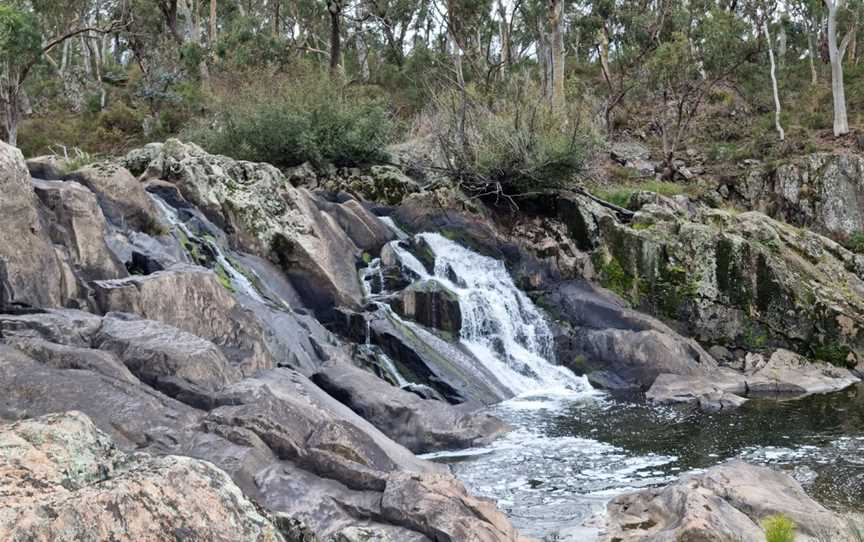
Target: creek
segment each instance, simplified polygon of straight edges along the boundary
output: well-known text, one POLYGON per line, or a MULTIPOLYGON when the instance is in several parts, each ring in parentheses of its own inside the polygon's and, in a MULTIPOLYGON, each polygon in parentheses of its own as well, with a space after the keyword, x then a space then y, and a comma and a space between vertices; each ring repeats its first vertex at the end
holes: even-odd
POLYGON ((864 384, 837 393, 794 399, 753 399, 736 411, 709 413, 687 408, 650 405, 640 395, 614 395, 592 389, 587 381, 554 364, 551 336, 543 314, 515 287, 502 263, 475 253, 434 233, 416 236, 436 257, 431 272, 398 242, 392 246, 415 282, 438 280, 458 297, 463 320, 459 345, 509 390, 511 396, 486 410, 514 427, 512 432, 487 447, 430 454, 424 457, 449 464, 456 475, 475 493, 495 500, 523 533, 548 540, 577 541, 594 539, 598 519, 613 496, 636 489, 667 484, 685 473, 706 468, 733 458, 788 470, 812 496, 825 505, 843 511, 859 510, 864 496, 864 384))

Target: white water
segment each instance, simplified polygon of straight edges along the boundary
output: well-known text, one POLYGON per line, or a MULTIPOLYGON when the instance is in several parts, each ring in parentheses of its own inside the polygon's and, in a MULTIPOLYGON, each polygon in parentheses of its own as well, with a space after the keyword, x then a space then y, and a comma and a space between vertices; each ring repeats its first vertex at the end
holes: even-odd
POLYGON ((436 233, 424 233, 417 237, 428 245, 435 257, 434 271, 431 275, 419 260, 395 241, 391 246, 403 265, 422 280, 437 280, 457 295, 462 315, 461 342, 513 395, 556 392, 573 393, 591 392, 591 388, 584 377, 578 377, 568 370, 554 364, 553 336, 543 316, 527 296, 516 287, 502 262, 476 253, 436 233))

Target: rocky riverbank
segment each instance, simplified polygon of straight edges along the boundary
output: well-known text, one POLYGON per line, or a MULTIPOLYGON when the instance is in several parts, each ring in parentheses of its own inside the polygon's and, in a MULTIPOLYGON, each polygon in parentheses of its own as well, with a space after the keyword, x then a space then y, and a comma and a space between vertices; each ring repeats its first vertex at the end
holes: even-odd
POLYGON ((289 172, 209 154, 195 146, 171 140, 132 152, 122 162, 94 164, 64 175, 46 159, 25 163, 18 150, 0 143, 0 354, 2 471, 0 529, 6 538, 276 540, 509 541, 524 540, 494 503, 472 496, 445 465, 418 458, 417 454, 487 445, 510 428, 479 409, 524 393, 552 387, 585 392, 588 381, 604 389, 643 392, 655 403, 692 404, 706 410, 731 409, 758 393, 824 393, 858 382, 864 288, 861 257, 822 236, 755 213, 734 213, 691 201, 640 193, 630 203, 635 215, 626 219, 581 193, 558 192, 534 196, 515 220, 448 187, 425 186, 391 165, 321 176, 305 166, 289 172))

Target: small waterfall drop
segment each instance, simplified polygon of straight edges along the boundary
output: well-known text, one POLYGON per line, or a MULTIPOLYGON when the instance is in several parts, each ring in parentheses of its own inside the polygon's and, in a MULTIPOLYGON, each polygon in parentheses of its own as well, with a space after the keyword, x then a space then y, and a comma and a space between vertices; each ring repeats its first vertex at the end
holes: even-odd
MULTIPOLYGON (((513 395, 540 393, 582 393, 590 391, 591 387, 584 377, 577 377, 569 370, 554 364, 555 354, 553 335, 544 317, 529 298, 516 287, 502 262, 476 253, 436 233, 422 233, 414 238, 419 242, 424 243, 434 257, 434 270, 430 273, 425 265, 398 240, 388 244, 404 272, 416 282, 435 280, 457 295, 462 317, 459 345, 490 373, 513 395)), ((383 284, 380 260, 375 259, 362 273, 362 282, 371 301, 389 296, 387 291, 373 296, 371 285, 374 279, 383 284)), ((400 319, 386 303, 378 301, 379 305, 393 318, 400 319)), ((384 222, 396 231, 400 230, 390 221, 384 222)))
POLYGON ((462 314, 461 341, 475 357, 483 363, 515 394, 561 390, 583 392, 591 389, 586 380, 576 376, 569 370, 554 364, 555 355, 553 335, 544 317, 529 298, 516 287, 502 262, 476 253, 436 233, 425 233, 418 236, 432 251, 435 257, 434 277, 456 293, 462 314))

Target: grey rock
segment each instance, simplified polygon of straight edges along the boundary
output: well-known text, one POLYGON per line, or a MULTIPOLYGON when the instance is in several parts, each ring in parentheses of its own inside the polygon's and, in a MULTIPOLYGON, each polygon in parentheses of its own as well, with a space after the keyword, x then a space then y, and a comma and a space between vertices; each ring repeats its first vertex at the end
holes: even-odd
POLYGON ((226 474, 209 463, 185 457, 170 456, 154 457, 147 454, 127 454, 119 451, 105 434, 99 431, 90 419, 80 412, 49 415, 0 427, 0 538, 7 540, 39 540, 80 541, 107 538, 118 541, 170 541, 182 538, 221 541, 273 542, 284 540, 276 528, 241 492, 226 474))
POLYGON ((416 282, 401 291, 392 304, 395 311, 402 317, 416 322, 427 327, 438 329, 453 334, 456 338, 462 326, 462 316, 458 297, 440 282, 436 280, 427 280, 420 282, 416 282))
POLYGON ((230 364, 218 347, 209 341, 167 325, 150 320, 145 320, 129 315, 109 313, 104 319, 99 331, 93 338, 93 345, 100 350, 114 353, 139 379, 161 390, 160 379, 167 378, 179 379, 208 390, 217 390, 240 379, 240 372, 230 364))
POLYGON ((42 181, 34 180, 33 184, 36 194, 52 216, 50 231, 52 240, 68 250, 80 277, 86 281, 92 280, 121 278, 127 276, 126 269, 109 249, 105 239, 108 234, 108 227, 95 195, 85 187, 75 182, 51 181, 42 181))
POLYGON ((318 386, 372 424, 392 439, 417 454, 446 449, 454 449, 485 445, 507 431, 507 426, 496 418, 483 414, 469 414, 440 401, 423 399, 412 393, 394 387, 369 373, 344 362, 334 360, 326 364, 311 378, 318 386))
POLYGON ((21 151, 0 141, 0 192, 3 196, 0 200, 0 305, 15 303, 44 307, 59 307, 64 305, 74 285, 64 284, 64 280, 72 273, 62 263, 50 239, 47 224, 39 212, 37 199, 21 151))
POLYGON ((124 168, 116 164, 104 162, 86 166, 66 176, 65 179, 76 181, 90 189, 96 194, 105 215, 111 223, 147 233, 160 232, 164 227, 159 218, 159 213, 142 185, 124 168))
POLYGON ((204 268, 185 265, 145 276, 135 276, 124 279, 93 282, 97 306, 103 314, 110 312, 126 312, 166 324, 208 340, 221 347, 225 355, 245 375, 253 374, 259 370, 272 367, 274 363, 265 343, 264 333, 258 320, 252 313, 244 309, 220 282, 215 273, 204 268))

